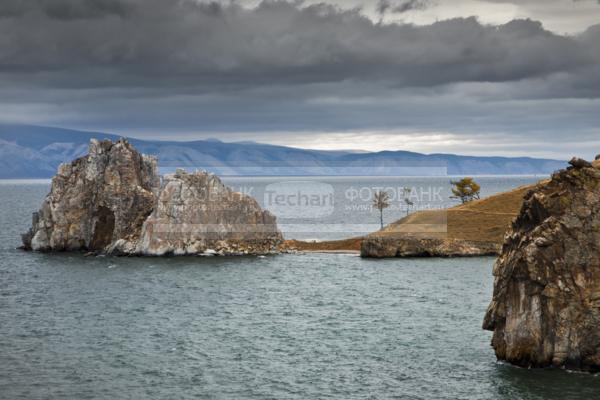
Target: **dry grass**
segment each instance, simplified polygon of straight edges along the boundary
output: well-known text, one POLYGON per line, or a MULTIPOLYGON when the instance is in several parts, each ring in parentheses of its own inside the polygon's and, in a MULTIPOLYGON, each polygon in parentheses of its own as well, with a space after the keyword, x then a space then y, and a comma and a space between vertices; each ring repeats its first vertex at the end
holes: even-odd
POLYGON ((419 212, 411 215, 390 225, 383 230, 373 234, 384 236, 406 235, 431 238, 452 239, 465 240, 479 242, 490 242, 501 243, 505 233, 513 219, 519 214, 524 195, 534 186, 524 186, 511 191, 499 194, 444 210, 439 210, 419 212))

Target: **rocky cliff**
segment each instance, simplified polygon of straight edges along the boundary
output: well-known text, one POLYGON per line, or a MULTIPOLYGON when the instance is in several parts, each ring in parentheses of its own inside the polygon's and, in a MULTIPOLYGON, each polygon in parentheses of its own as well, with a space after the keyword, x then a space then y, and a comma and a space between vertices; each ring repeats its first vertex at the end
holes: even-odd
POLYGON ((277 228, 275 217, 267 211, 263 211, 253 198, 232 191, 223 184, 218 177, 204 172, 189 174, 180 170, 176 174, 165 176, 156 207, 143 226, 141 238, 134 252, 145 255, 155 255, 174 254, 179 255, 203 253, 210 249, 218 253, 231 254, 266 253, 276 250, 277 246, 283 239, 277 228))
POLYGON ((591 164, 583 160, 573 159, 569 168, 555 173, 549 181, 540 184, 527 194, 520 213, 506 237, 501 254, 494 267, 495 279, 493 297, 486 314, 483 327, 494 332, 492 342, 498 359, 526 367, 562 366, 586 370, 600 370, 600 163, 591 164))
POLYGON ((216 176, 205 173, 188 174, 182 171, 164 178, 162 184, 157 172, 157 163, 154 158, 141 155, 125 139, 114 142, 91 140, 89 154, 59 168, 58 174, 53 178, 51 189, 38 212, 33 215, 32 228, 22 237, 24 249, 40 251, 87 251, 125 255, 208 254, 263 254, 273 251, 282 239, 274 217, 259 206, 253 198, 230 191, 216 176))
POLYGON ((101 251, 110 246, 119 239, 134 241, 139 237, 141 226, 153 209, 159 184, 156 159, 139 154, 130 144, 123 140, 117 142, 92 140, 89 146, 89 154, 76 160, 69 164, 62 164, 52 181, 51 190, 45 199, 39 212, 33 214, 32 228, 23 237, 24 248, 40 251, 75 251, 80 250, 101 251))

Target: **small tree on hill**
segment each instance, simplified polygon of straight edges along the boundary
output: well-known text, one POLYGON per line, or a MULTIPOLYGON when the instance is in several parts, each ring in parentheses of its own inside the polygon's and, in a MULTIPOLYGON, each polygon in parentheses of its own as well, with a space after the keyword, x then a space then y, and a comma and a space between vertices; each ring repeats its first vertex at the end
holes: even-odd
POLYGON ((404 201, 406 205, 406 215, 408 216, 410 212, 410 207, 414 205, 414 201, 413 203, 410 199, 411 193, 412 193, 411 188, 407 187, 404 187, 403 189, 404 201))
POLYGON ((475 182, 473 178, 467 177, 457 181, 450 181, 453 186, 452 190, 453 196, 450 198, 460 199, 463 204, 471 201, 480 198, 480 185, 475 182))
POLYGON ((377 191, 374 195, 373 202, 373 206, 379 210, 380 212, 380 219, 381 229, 383 229, 383 211, 384 209, 389 207, 389 195, 387 192, 383 191, 377 191))

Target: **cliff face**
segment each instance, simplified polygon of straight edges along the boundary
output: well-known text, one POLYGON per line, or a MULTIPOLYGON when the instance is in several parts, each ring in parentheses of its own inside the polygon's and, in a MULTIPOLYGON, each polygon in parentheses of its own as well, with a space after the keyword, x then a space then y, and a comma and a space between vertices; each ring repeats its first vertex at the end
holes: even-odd
POLYGON ((255 200, 248 196, 233 192, 222 183, 216 176, 202 172, 188 174, 179 170, 176 174, 165 176, 162 189, 158 198, 157 206, 143 225, 141 239, 135 252, 146 255, 162 255, 171 253, 178 255, 202 253, 210 249, 225 254, 267 253, 274 250, 283 238, 277 227, 275 217, 267 211, 263 211, 255 200))
POLYGON ((31 230, 22 236, 24 248, 39 251, 74 251, 81 250, 126 255, 131 254, 148 255, 217 253, 226 254, 261 254, 271 252, 283 238, 276 225, 275 217, 265 211, 251 198, 231 191, 215 176, 204 173, 188 174, 182 171, 164 178, 162 186, 158 175, 156 159, 139 154, 125 139, 117 142, 92 140, 88 155, 60 167, 52 182, 51 190, 38 213, 34 213, 31 230))
POLYGON ((136 240, 139 236, 141 226, 154 207, 156 191, 159 185, 156 160, 150 157, 140 155, 129 143, 123 140, 117 142, 92 140, 89 146, 89 154, 70 163, 61 165, 57 175, 53 178, 50 192, 44 201, 39 212, 33 215, 32 227, 28 233, 23 236, 23 247, 39 251, 68 251, 85 250, 102 251, 119 239, 136 240))
POLYGON ((498 358, 522 366, 542 367, 551 365, 590 370, 600 370, 600 163, 591 164, 574 158, 569 169, 555 173, 550 181, 540 184, 527 195, 519 215, 505 239, 501 255, 494 267, 494 293, 483 323, 484 329, 494 331, 492 343, 498 358))

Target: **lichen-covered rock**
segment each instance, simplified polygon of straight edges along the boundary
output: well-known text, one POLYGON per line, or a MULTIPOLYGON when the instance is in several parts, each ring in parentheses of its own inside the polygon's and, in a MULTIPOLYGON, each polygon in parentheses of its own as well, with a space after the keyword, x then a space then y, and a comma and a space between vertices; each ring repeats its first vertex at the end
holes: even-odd
POLYGON ((175 174, 165 176, 155 209, 143 225, 141 237, 135 252, 145 255, 158 255, 173 254, 178 255, 203 254, 263 254, 275 251, 283 238, 277 227, 276 218, 268 212, 263 210, 253 198, 233 191, 224 185, 217 176, 203 172, 189 174, 179 169, 175 174))
POLYGON ((102 141, 92 140, 89 146, 89 154, 70 163, 61 165, 56 176, 52 180, 51 190, 45 199, 39 212, 34 213, 31 230, 22 236, 24 248, 39 251, 65 251, 88 250, 102 252, 113 245, 119 239, 134 241, 139 237, 140 229, 144 221, 153 209, 159 182, 156 159, 139 153, 124 139, 114 143, 108 140, 102 141))
POLYGON ((493 297, 484 319, 483 328, 494 332, 492 342, 498 359, 527 367, 561 366, 592 371, 600 370, 600 162, 588 163, 574 158, 569 169, 556 172, 550 181, 541 183, 527 195, 520 213, 506 237, 501 254, 494 267, 495 280, 493 297))
POLYGON ((32 227, 22 238, 24 249, 40 251, 87 251, 123 255, 164 255, 221 254, 225 255, 264 254, 275 251, 282 238, 273 215, 261 209, 257 202, 250 197, 231 191, 216 176, 203 172, 188 174, 183 171, 164 177, 162 185, 157 172, 156 159, 139 154, 125 139, 117 142, 92 140, 88 155, 60 167, 57 175, 53 178, 51 190, 38 213, 34 213, 32 227))
POLYGON ((361 257, 366 258, 420 257, 464 257, 494 255, 498 254, 499 247, 496 243, 467 241, 461 240, 426 238, 416 237, 405 235, 400 237, 390 236, 379 236, 373 235, 365 238, 361 243, 361 257))

